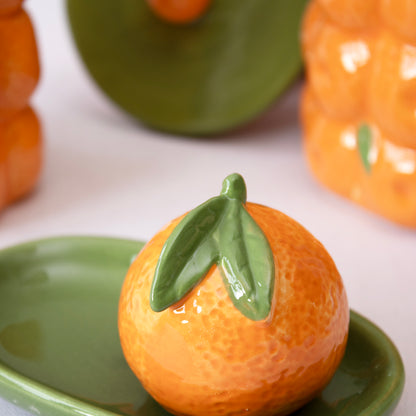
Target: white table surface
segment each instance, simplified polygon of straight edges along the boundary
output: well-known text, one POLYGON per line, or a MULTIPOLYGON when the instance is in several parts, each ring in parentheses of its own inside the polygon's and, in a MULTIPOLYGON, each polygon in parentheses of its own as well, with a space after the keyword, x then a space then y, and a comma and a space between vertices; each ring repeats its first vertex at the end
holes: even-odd
MULTIPOLYGON (((0 249, 21 242, 47 237, 78 234, 112 236, 147 240, 168 221, 219 192, 222 180, 227 174, 237 171, 245 177, 248 189, 248 199, 279 209, 297 219, 324 244, 334 259, 344 279, 351 307, 376 323, 391 337, 401 353, 406 369, 405 391, 394 415, 414 416, 416 407, 416 231, 405 229, 373 215, 321 187, 309 173, 302 151, 301 133, 297 113, 300 83, 293 88, 262 117, 239 131, 216 139, 197 139, 168 136, 147 130, 121 112, 107 100, 91 81, 76 52, 70 35, 63 0, 47 1, 31 0, 25 5, 32 17, 36 28, 42 64, 42 80, 33 98, 33 103, 42 117, 45 140, 45 161, 43 173, 37 189, 29 197, 0 213, 0 249)), ((0 399, 0 416, 23 416, 27 413, 0 399)))

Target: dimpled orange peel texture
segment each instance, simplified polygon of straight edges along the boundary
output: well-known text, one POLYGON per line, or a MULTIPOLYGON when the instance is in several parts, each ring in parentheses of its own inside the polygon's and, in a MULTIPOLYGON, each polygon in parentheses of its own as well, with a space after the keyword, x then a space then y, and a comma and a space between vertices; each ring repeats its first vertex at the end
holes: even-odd
POLYGON ((149 6, 155 14, 163 20, 168 22, 180 24, 193 22, 204 15, 212 0, 147 0, 149 6))
POLYGON ((404 0, 314 0, 309 3, 303 22, 302 35, 303 54, 306 65, 307 81, 302 102, 302 117, 304 128, 306 154, 312 171, 321 182, 338 193, 393 221, 409 227, 416 227, 416 2, 404 0))
POLYGON ((32 189, 36 182, 40 171, 42 155, 40 126, 37 116, 29 106, 28 101, 38 82, 39 76, 39 66, 36 41, 30 19, 26 13, 21 7, 22 0, 0 0, 0 208, 19 198, 32 189))
POLYGON ((122 348, 128 364, 150 394, 170 412, 176 415, 202 415, 206 416, 237 415, 287 415, 303 405, 319 393, 330 380, 341 360, 346 346, 349 314, 346 295, 341 278, 332 259, 322 245, 304 228, 291 218, 276 210, 253 203, 244 203, 244 208, 262 231, 270 246, 274 264, 272 301, 269 313, 264 319, 252 320, 243 315, 232 302, 223 281, 223 274, 218 264, 212 266, 202 280, 187 293, 185 297, 160 312, 152 310, 149 300, 155 270, 165 242, 186 216, 174 220, 152 238, 131 265, 123 285, 119 306, 119 330, 122 348))

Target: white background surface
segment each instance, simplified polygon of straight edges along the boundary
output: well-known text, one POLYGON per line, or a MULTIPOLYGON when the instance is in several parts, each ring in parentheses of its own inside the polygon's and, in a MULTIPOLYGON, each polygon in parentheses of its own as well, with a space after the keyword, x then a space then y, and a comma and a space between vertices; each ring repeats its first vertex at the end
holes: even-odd
MULTIPOLYGON (((167 136, 146 130, 123 114, 106 99, 91 81, 77 55, 69 32, 63 0, 47 1, 33 0, 26 3, 36 28, 42 64, 42 80, 32 101, 43 119, 45 142, 45 162, 42 177, 36 191, 29 197, 0 213, 0 248, 30 240, 52 236, 76 234, 113 236, 147 240, 168 221, 219 192, 222 180, 229 173, 238 171, 245 177, 248 189, 248 199, 279 209, 295 218, 321 240, 333 257, 344 279, 351 307, 376 323, 390 336, 400 350, 406 369, 405 391, 394 415, 414 416, 416 408, 416 231, 404 229, 377 217, 325 190, 310 175, 304 159, 297 110, 300 88, 298 84, 262 117, 239 131, 216 139, 195 139, 167 136)), ((22 416, 27 414, 0 399, 0 416, 22 416)))

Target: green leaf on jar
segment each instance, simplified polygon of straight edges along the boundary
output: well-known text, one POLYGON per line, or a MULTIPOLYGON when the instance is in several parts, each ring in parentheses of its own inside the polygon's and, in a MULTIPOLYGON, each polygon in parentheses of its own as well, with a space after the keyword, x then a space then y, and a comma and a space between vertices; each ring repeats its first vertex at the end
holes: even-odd
POLYGON ((263 232, 245 208, 246 190, 243 178, 236 173, 225 178, 221 194, 200 205, 185 216, 167 239, 160 255, 151 288, 150 303, 153 310, 159 312, 180 301, 203 279, 213 265, 217 265, 221 272, 228 293, 235 307, 246 317, 253 320, 264 320, 270 313, 274 287, 275 273, 275 266, 272 252, 266 237, 263 232))

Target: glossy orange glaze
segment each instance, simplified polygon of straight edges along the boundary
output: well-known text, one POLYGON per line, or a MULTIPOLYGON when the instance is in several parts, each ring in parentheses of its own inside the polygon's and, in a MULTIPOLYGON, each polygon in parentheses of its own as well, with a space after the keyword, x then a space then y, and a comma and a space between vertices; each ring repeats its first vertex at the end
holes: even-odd
POLYGON ((40 128, 38 118, 28 105, 28 101, 38 82, 39 76, 39 66, 36 42, 32 25, 28 16, 21 8, 22 1, 16 0, 0 0, 0 208, 6 205, 27 193, 35 184, 40 171, 42 149, 40 128))
POLYGON ((203 15, 211 3, 211 0, 146 0, 151 8, 158 16, 167 21, 175 23, 186 23, 194 21, 203 15))
POLYGON ((378 37, 377 45, 374 52, 374 60, 379 63, 373 68, 372 75, 368 82, 368 114, 372 117, 387 136, 398 145, 416 149, 416 44, 406 44, 394 33, 387 31, 381 31, 378 37))
POLYGON ((416 227, 416 175, 412 167, 416 147, 416 24, 416 2, 405 0, 367 0, 312 0, 307 8, 302 29, 302 47, 306 64, 307 82, 307 91, 304 95, 302 118, 306 140, 305 147, 312 170, 325 185, 388 218, 411 227, 416 227), (356 146, 353 152, 341 143, 347 136, 350 143, 356 141, 355 133, 362 124, 369 124, 374 135, 373 152, 379 151, 370 173, 364 171, 356 146), (407 168, 403 169, 403 163, 395 159, 407 159, 407 168))
POLYGON ((286 415, 316 396, 329 381, 343 356, 347 335, 349 316, 346 294, 339 274, 331 258, 320 243, 308 232, 292 219, 277 211, 263 206, 248 203, 246 208, 264 232, 272 249, 277 269, 273 306, 270 316, 264 321, 253 321, 245 317, 235 308, 227 294, 219 271, 215 265, 205 278, 183 301, 161 312, 152 312, 149 302, 150 288, 157 261, 164 243, 180 219, 173 221, 149 242, 131 266, 123 286, 119 308, 119 328, 122 347, 128 363, 149 393, 167 409, 177 415, 202 415, 206 416, 237 415, 286 415))

